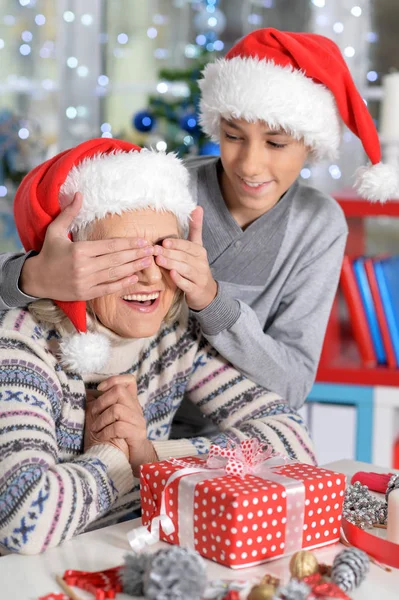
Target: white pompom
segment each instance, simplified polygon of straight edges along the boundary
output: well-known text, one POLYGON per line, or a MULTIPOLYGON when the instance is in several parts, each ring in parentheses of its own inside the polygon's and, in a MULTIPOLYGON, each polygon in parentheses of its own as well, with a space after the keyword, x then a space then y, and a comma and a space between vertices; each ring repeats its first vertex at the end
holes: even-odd
POLYGON ((86 373, 97 372, 104 367, 109 357, 110 351, 110 342, 103 334, 89 332, 87 333, 77 333, 64 337, 60 343, 61 364, 72 371, 80 373, 86 373))
POLYGON ((378 202, 376 201, 384 202, 389 199, 395 198, 399 196, 399 178, 398 169, 392 165, 380 163, 360 168, 356 171, 356 176, 355 187, 360 196, 371 201, 378 202))

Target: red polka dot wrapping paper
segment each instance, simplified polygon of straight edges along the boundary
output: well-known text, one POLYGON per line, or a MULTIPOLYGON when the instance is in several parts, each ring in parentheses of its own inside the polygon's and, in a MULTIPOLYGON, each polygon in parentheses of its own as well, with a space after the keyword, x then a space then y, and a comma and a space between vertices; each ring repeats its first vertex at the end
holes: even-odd
MULTIPOLYGON (((272 469, 284 476, 298 481, 299 488, 303 490, 301 507, 287 515, 287 491, 284 485, 252 475, 243 477, 223 475, 214 478, 210 469, 208 479, 201 481, 195 485, 192 505, 179 505, 179 490, 188 483, 189 477, 181 477, 176 473, 183 470, 181 465, 169 460, 141 466, 142 525, 149 526, 152 519, 160 514, 162 495, 164 495, 166 513, 172 520, 176 530, 168 536, 161 530, 160 539, 173 544, 181 544, 186 532, 179 532, 179 511, 184 511, 190 522, 194 547, 204 557, 234 569, 253 566, 292 552, 286 545, 287 529, 287 518, 297 518, 290 526, 303 548, 316 548, 339 541, 342 509, 346 479, 345 475, 301 463, 292 463, 272 469), (175 479, 167 485, 168 479, 175 473, 175 479), (303 516, 302 520, 298 518, 298 512, 303 516)), ((195 457, 184 458, 184 463, 193 467, 205 467, 205 461, 195 457)))

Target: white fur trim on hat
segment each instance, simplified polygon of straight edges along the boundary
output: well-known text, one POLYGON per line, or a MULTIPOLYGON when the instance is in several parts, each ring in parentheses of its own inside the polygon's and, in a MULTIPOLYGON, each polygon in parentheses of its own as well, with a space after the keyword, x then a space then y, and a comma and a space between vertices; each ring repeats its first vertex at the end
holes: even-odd
POLYGON ((160 212, 167 211, 175 214, 183 228, 187 228, 190 215, 195 206, 189 191, 189 175, 181 161, 173 154, 144 149, 140 151, 122 152, 117 151, 110 154, 101 154, 85 159, 79 164, 71 169, 60 191, 59 201, 62 208, 71 202, 75 193, 79 191, 83 196, 82 207, 71 227, 71 231, 75 231, 87 225, 96 219, 100 219, 109 214, 120 214, 125 211, 145 209, 150 208, 160 212))
POLYGON ((290 66, 282 67, 264 59, 245 57, 234 57, 230 59, 221 59, 207 65, 203 72, 203 78, 198 81, 201 89, 200 120, 204 131, 215 141, 219 141, 219 127, 221 117, 243 119, 249 122, 263 120, 273 129, 282 128, 296 138, 304 140, 305 145, 311 148, 316 158, 334 158, 337 154, 341 136, 341 121, 333 94, 324 85, 316 83, 303 72, 290 66))
POLYGON ((107 363, 110 353, 110 342, 107 337, 101 334, 93 332, 75 333, 64 337, 59 345, 61 357, 61 364, 72 371, 80 373, 92 373, 100 371, 107 363))
POLYGON ((362 197, 371 201, 376 201, 385 202, 386 200, 399 197, 399 178, 397 168, 389 164, 384 164, 380 162, 374 165, 359 168, 356 172, 355 188, 362 197))

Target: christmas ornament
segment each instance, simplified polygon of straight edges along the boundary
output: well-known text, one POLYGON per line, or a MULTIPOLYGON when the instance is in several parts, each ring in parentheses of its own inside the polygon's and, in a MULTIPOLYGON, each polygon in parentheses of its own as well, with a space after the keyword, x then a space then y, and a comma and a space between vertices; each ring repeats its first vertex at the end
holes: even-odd
POLYGON ((117 593, 122 591, 122 585, 120 579, 120 572, 122 567, 118 566, 113 568, 95 572, 89 572, 74 570, 66 570, 62 578, 59 576, 56 577, 57 581, 66 593, 70 594, 70 586, 74 586, 86 591, 94 595, 96 599, 101 599, 114 598, 117 593))
POLYGON ((186 114, 181 118, 180 123, 180 127, 184 130, 191 134, 198 132, 199 128, 198 119, 197 115, 191 112, 186 114))
POLYGON ((318 562, 316 558, 311 552, 307 551, 299 551, 294 554, 291 558, 289 565, 291 576, 295 578, 300 579, 318 572, 319 568, 318 562))
POLYGON ((392 491, 399 488, 399 476, 398 474, 394 474, 390 477, 386 490, 386 500, 388 503, 388 497, 391 491, 392 491))
POLYGON ((304 578, 303 582, 309 586, 311 590, 311 598, 319 598, 324 600, 326 598, 337 598, 343 600, 350 600, 349 598, 341 588, 333 582, 325 580, 320 573, 317 573, 308 577, 304 578))
POLYGON ((333 562, 331 574, 331 580, 346 592, 349 592, 360 586, 360 585, 365 578, 370 566, 370 562, 366 553, 356 548, 346 548, 336 556, 333 562))
POLYGON ((144 574, 149 567, 151 562, 152 556, 144 553, 138 554, 129 554, 124 557, 125 562, 120 574, 124 592, 132 596, 141 596, 144 594, 143 583, 144 574))
POLYGON ((319 573, 322 577, 326 576, 329 577, 331 576, 331 567, 332 566, 321 563, 323 564, 319 564, 319 573))
POLYGON ((199 154, 200 155, 204 156, 208 155, 219 156, 220 154, 220 145, 214 142, 210 141, 207 141, 200 147, 199 154))
POLYGON ((269 584, 275 587, 276 589, 280 584, 280 579, 269 574, 267 574, 262 577, 261 584, 269 584))
POLYGON ((144 577, 144 590, 146 598, 150 600, 186 600, 188 597, 191 600, 200 600, 206 586, 206 571, 205 562, 197 552, 177 546, 173 546, 170 548, 159 550, 152 558, 144 577))
POLYGON ((343 508, 343 517, 349 522, 363 529, 370 528, 376 523, 385 524, 387 519, 387 503, 379 500, 370 493, 367 487, 357 482, 355 484, 348 487, 345 493, 343 508))
POLYGON ((276 590, 275 586, 268 584, 261 584, 253 586, 246 600, 271 600, 274 598, 276 590))
POLYGON ((220 9, 215 9, 212 13, 208 12, 206 7, 202 7, 194 18, 194 26, 198 32, 203 33, 210 31, 214 32, 219 35, 223 32, 226 26, 226 18, 224 14, 220 9))
POLYGON ((136 129, 141 132, 149 132, 155 127, 156 121, 155 117, 152 114, 145 110, 143 110, 136 113, 133 118, 133 124, 136 129))
POLYGON ((241 596, 240 591, 243 594, 248 593, 252 586, 250 579, 245 581, 233 580, 224 580, 218 579, 216 580, 212 580, 207 583, 206 589, 203 595, 203 600, 233 600, 235 593, 238 600, 241 596))
POLYGON ((230 590, 224 597, 223 600, 240 600, 240 595, 238 591, 234 590, 230 590))
POLYGON ((275 599, 290 600, 306 600, 312 589, 305 583, 294 578, 293 577, 287 585, 279 587, 276 592, 275 599))
POLYGON ((165 142, 164 136, 162 136, 155 132, 151 132, 147 137, 145 141, 145 147, 149 149, 154 149, 158 151, 166 151, 168 150, 168 146, 166 140, 165 142))
POLYGON ((384 474, 377 473, 371 472, 358 472, 354 474, 351 480, 351 485, 358 481, 363 485, 367 486, 369 490, 385 494, 387 490, 388 484, 393 475, 392 473, 384 474))

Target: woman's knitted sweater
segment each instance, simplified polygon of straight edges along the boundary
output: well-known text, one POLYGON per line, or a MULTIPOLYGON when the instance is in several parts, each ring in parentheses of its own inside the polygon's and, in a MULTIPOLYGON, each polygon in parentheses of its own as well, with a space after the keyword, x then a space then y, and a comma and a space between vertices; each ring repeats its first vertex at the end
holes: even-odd
POLYGON ((93 388, 111 374, 130 373, 136 376, 139 398, 146 420, 148 437, 153 443, 160 460, 206 453, 212 440, 201 438, 168 440, 174 415, 185 395, 210 419, 218 426, 219 433, 213 441, 223 445, 229 440, 237 442, 247 437, 256 437, 276 450, 307 463, 315 463, 312 445, 301 417, 290 408, 285 400, 246 379, 219 355, 201 335, 198 324, 185 316, 172 325, 163 327, 154 337, 140 340, 125 340, 108 331, 112 346, 112 357, 103 372, 83 377, 63 369, 57 357, 60 335, 56 328, 39 322, 24 308, 0 313, 0 553, 17 552, 27 554, 39 553, 92 527, 107 525, 126 517, 140 505, 138 480, 134 478, 126 456, 115 447, 103 443, 83 452, 86 389, 93 388))

